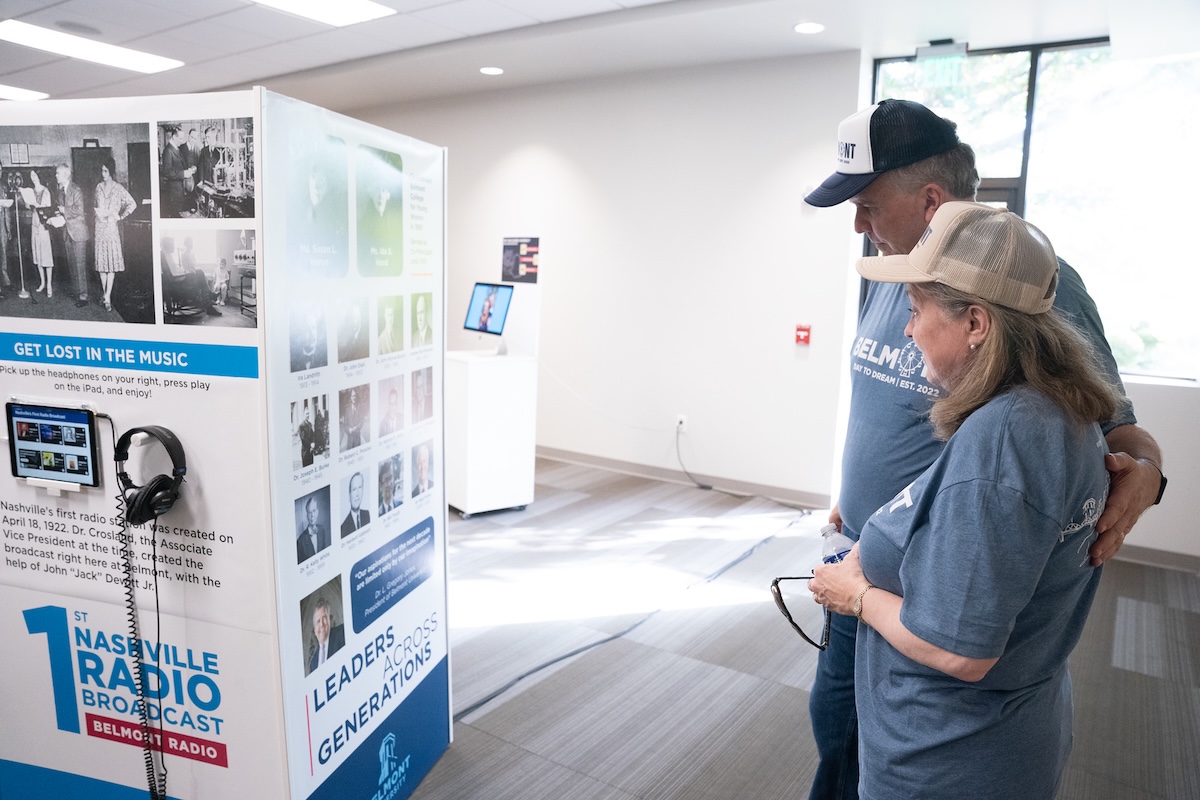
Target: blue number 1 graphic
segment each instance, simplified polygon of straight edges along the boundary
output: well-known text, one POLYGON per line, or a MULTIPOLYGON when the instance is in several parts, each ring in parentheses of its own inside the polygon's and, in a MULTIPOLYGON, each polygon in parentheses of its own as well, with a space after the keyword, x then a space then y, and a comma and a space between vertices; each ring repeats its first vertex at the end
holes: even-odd
POLYGON ((23 611, 28 634, 46 633, 58 730, 80 733, 79 713, 75 687, 75 680, 70 650, 70 641, 66 608, 47 606, 23 611))

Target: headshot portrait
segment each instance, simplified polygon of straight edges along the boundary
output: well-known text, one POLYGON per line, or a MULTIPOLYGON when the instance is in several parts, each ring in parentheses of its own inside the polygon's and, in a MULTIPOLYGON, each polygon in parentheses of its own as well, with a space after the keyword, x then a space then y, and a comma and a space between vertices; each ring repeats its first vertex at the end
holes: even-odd
POLYGON ((339 452, 343 453, 358 447, 369 441, 370 425, 370 398, 369 383, 339 391, 339 452))
POLYGON ((402 206, 403 188, 402 158, 397 154, 361 145, 357 150, 356 167, 356 180, 357 248, 359 273, 365 276, 400 275, 403 270, 404 223, 402 206))
POLYGON ((386 355, 404 350, 404 311, 403 296, 388 296, 378 298, 377 305, 378 332, 377 337, 377 354, 381 356, 386 355))
POLYGON ((343 595, 340 574, 300 601, 301 641, 305 643, 304 652, 305 675, 311 674, 345 646, 344 616, 342 610, 343 595))
POLYGON ((327 366, 328 362, 326 317, 324 307, 318 303, 296 305, 290 310, 289 325, 290 360, 290 372, 303 372, 327 366))
POLYGON ((341 537, 345 538, 366 527, 370 522, 370 503, 366 498, 366 478, 362 471, 357 471, 341 481, 341 495, 343 506, 346 511, 341 523, 341 537))
POLYGON ((368 316, 368 298, 347 298, 341 302, 338 335, 338 360, 340 364, 367 358, 370 353, 370 332, 368 316))
POLYGON ((433 318, 432 293, 413 294, 411 301, 412 315, 411 347, 415 348, 433 345, 433 328, 434 322, 433 318))
POLYGON ((378 407, 380 409, 379 438, 401 431, 404 426, 404 401, 406 376, 402 374, 382 380, 378 383, 378 407))
POLYGON ((319 395, 291 403, 292 441, 293 471, 328 461, 330 456, 329 435, 329 412, 327 395, 319 395))
POLYGON ((404 500, 404 460, 403 455, 398 453, 379 462, 378 469, 378 516, 382 517, 400 507, 404 500))
POLYGON ((346 146, 338 137, 304 137, 292 142, 292 162, 295 166, 288 176, 288 190, 291 208, 288 218, 288 254, 299 273, 316 277, 344 277, 348 271, 348 215, 346 146))
POLYGON ((411 387, 411 394, 412 422, 416 424, 428 419, 433 415, 433 372, 432 367, 415 370, 412 374, 411 387))
POLYGON ((295 500, 297 564, 301 564, 330 546, 331 540, 329 524, 330 516, 330 486, 325 486, 295 500))
POLYGON ((430 491, 434 487, 432 456, 433 441, 429 440, 414 447, 412 451, 412 484, 411 497, 416 498, 430 491))

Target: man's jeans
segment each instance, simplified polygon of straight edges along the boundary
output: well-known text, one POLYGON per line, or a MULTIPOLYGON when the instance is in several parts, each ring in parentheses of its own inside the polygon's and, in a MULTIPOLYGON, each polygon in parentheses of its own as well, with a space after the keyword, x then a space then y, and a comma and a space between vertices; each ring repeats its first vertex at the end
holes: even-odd
POLYGON ((828 648, 819 654, 817 670, 810 697, 810 716, 820 761, 811 788, 810 800, 857 800, 859 776, 857 720, 854 687, 854 667, 855 645, 858 622, 854 616, 844 616, 832 613, 828 648))

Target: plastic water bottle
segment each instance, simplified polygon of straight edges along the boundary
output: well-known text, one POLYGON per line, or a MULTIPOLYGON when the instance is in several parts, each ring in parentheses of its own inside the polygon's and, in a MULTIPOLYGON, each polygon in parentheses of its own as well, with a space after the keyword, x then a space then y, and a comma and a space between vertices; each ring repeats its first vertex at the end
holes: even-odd
POLYGON ((833 522, 821 527, 820 532, 824 539, 822 553, 822 559, 824 563, 836 563, 842 561, 854 544, 847 536, 841 533, 833 522))

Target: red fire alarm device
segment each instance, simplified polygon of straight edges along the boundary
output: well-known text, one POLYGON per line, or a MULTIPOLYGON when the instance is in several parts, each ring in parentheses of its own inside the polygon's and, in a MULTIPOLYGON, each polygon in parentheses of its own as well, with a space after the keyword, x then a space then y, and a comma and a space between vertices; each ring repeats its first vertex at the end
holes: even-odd
POLYGON ((811 329, 811 325, 801 324, 797 324, 795 332, 795 340, 796 344, 810 345, 811 329))

